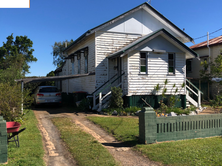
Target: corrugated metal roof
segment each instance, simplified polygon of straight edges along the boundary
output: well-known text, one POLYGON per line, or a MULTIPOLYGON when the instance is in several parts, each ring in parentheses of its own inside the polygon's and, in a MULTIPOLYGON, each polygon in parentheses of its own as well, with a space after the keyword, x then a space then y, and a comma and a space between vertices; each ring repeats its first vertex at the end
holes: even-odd
POLYGON ((51 81, 61 80, 70 79, 81 77, 83 77, 91 75, 95 75, 95 72, 91 72, 91 73, 84 74, 70 75, 57 76, 47 77, 30 78, 26 78, 14 80, 17 82, 31 83, 36 82, 51 81))
MULTIPOLYGON (((222 44, 222 35, 220 36, 209 40, 209 45, 211 45, 222 44)), ((202 42, 198 44, 194 45, 189 48, 193 49, 196 49, 202 47, 207 47, 207 41, 203 41, 205 42, 202 42)))
POLYGON ((198 54, 192 50, 184 44, 179 40, 172 35, 166 30, 164 29, 160 29, 160 30, 153 32, 140 38, 135 41, 134 41, 128 45, 122 48, 114 53, 111 54, 106 57, 109 58, 113 58, 117 56, 119 56, 129 50, 135 46, 140 44, 144 42, 142 41, 145 41, 150 38, 156 35, 156 34, 158 35, 162 33, 163 33, 170 37, 171 38, 180 45, 193 55, 197 57, 198 57, 198 54))

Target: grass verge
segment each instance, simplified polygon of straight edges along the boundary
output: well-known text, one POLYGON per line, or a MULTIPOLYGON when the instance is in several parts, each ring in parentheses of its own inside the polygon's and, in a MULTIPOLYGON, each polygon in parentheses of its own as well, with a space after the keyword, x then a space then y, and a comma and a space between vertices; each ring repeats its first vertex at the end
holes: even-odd
POLYGON ((88 117, 88 119, 99 125, 107 131, 113 134, 115 138, 123 142, 127 142, 130 140, 135 143, 134 149, 141 152, 145 155, 150 159, 154 161, 160 162, 167 165, 221 165, 222 161, 222 137, 216 137, 200 139, 185 140, 181 141, 166 142, 155 144, 147 144, 149 145, 138 144, 138 137, 139 133, 138 126, 138 119, 131 118, 111 117, 88 117))
MULTIPOLYGON (((25 120, 23 124, 21 125, 20 129, 24 128, 25 126, 26 130, 20 133, 19 136, 20 148, 16 147, 15 142, 10 142, 8 146, 8 162, 7 166, 31 166, 29 165, 37 166, 41 166, 45 165, 43 160, 44 152, 42 141, 42 137, 37 127, 38 122, 33 112, 33 111, 30 110, 25 116, 25 120)), ((4 165, 2 164, 0 164, 0 165, 4 165)))
POLYGON ((107 149, 106 149, 90 135, 84 132, 78 127, 74 124, 70 118, 53 118, 52 121, 54 124, 58 129, 60 131, 61 137, 67 145, 70 151, 74 158, 80 166, 90 166, 88 165, 94 166, 98 165, 99 166, 104 166, 102 165, 111 166, 118 165, 112 156, 108 151, 107 149))
POLYGON ((112 134, 117 140, 127 143, 129 145, 136 145, 138 141, 139 131, 138 119, 134 118, 116 117, 99 117, 89 116, 88 119, 99 125, 103 128, 108 132, 112 134))

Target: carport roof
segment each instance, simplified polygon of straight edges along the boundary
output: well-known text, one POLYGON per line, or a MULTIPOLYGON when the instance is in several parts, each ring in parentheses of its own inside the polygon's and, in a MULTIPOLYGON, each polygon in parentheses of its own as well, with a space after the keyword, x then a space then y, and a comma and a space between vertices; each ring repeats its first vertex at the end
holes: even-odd
POLYGON ((36 82, 51 81, 61 80, 70 79, 81 77, 83 77, 91 75, 95 75, 95 72, 91 72, 91 73, 84 74, 70 75, 60 76, 46 77, 30 78, 18 79, 14 81, 18 82, 31 83, 36 82))

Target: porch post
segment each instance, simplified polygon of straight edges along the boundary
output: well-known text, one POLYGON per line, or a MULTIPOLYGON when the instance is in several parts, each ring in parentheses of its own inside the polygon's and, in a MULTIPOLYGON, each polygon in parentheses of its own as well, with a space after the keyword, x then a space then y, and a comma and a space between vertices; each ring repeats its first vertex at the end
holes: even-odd
POLYGON ((102 92, 100 92, 99 95, 99 113, 101 111, 102 107, 102 92))
POLYGON ((24 83, 25 82, 21 81, 21 90, 22 94, 21 99, 22 103, 21 106, 21 112, 23 115, 23 95, 24 83))

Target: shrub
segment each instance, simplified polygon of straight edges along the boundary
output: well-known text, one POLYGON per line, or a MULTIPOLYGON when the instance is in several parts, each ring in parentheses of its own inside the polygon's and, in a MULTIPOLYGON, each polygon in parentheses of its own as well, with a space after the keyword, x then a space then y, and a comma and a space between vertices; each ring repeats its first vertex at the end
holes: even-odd
POLYGON ((133 114, 142 109, 140 107, 132 106, 133 107, 128 107, 123 110, 127 113, 128 113, 132 114, 133 112, 133 114))
POLYGON ((32 97, 30 96, 29 95, 29 91, 27 90, 24 91, 22 95, 21 89, 21 86, 19 85, 13 84, 15 85, 11 85, 7 83, 0 83, 0 116, 4 116, 2 117, 7 121, 17 121, 21 122, 24 115, 24 112, 21 111, 21 106, 23 102, 24 108, 25 107, 27 107, 31 105, 32 101, 32 97), (23 101, 22 101, 22 97, 23 95, 23 101))
POLYGON ((81 111, 88 111, 90 106, 90 102, 88 98, 84 98, 83 101, 82 99, 78 107, 81 111))
POLYGON ((119 87, 111 87, 111 92, 110 107, 113 108, 123 108, 123 104, 122 93, 122 89, 119 87))

